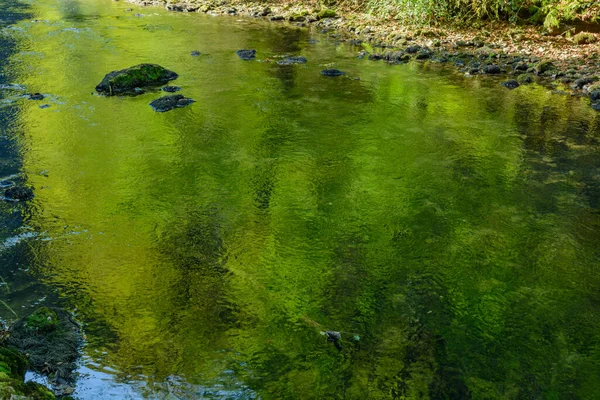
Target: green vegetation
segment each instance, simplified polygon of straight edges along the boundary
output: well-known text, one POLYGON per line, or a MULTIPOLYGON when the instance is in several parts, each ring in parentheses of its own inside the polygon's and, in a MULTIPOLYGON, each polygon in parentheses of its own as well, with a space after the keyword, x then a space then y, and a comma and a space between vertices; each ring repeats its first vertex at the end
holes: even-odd
POLYGON ((29 316, 26 321, 26 326, 29 330, 33 330, 37 332, 49 332, 55 329, 58 323, 58 316, 56 312, 47 307, 41 307, 29 316))
POLYGON ((438 0, 369 0, 365 2, 357 0, 341 0, 340 5, 354 7, 352 8, 363 7, 367 11, 380 16, 389 16, 404 20, 410 20, 414 22, 414 18, 431 23, 452 21, 458 19, 464 21, 470 21, 474 19, 498 19, 511 21, 524 20, 545 25, 550 28, 558 26, 562 22, 568 22, 578 19, 594 22, 600 22, 600 5, 594 0, 438 0))
POLYGON ((23 398, 33 400, 53 400, 55 397, 48 389, 43 386, 33 382, 24 383, 25 374, 27 367, 27 361, 23 355, 16 351, 5 347, 0 347, 0 399, 4 399, 23 398))

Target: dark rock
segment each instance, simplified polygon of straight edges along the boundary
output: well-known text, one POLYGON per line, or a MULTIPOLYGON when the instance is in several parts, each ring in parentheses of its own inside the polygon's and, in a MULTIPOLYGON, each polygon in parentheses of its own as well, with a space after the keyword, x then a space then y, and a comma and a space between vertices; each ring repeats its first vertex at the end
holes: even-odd
POLYGON ((371 54, 368 56, 368 60, 375 61, 376 61, 380 60, 384 58, 384 55, 378 53, 376 54, 371 54))
POLYGON ((594 76, 595 77, 586 77, 578 79, 574 81, 574 88, 578 89, 582 89, 584 86, 597 81, 599 79, 598 78, 594 76))
POLYGON ((283 59, 278 61, 277 64, 282 65, 303 64, 307 63, 307 58, 300 56, 290 56, 292 57, 287 57, 283 59))
POLYGON ((51 104, 43 104, 39 106, 40 109, 44 109, 52 107, 49 105, 51 104))
POLYGON ((509 80, 500 83, 501 85, 509 89, 514 89, 520 86, 519 82, 515 80, 509 80))
POLYGON ((33 199, 34 195, 34 192, 32 188, 27 186, 14 186, 7 189, 4 194, 5 198, 15 201, 27 201, 33 199))
POLYGON ((430 58, 431 57, 431 53, 427 51, 421 51, 417 53, 416 58, 418 60, 425 60, 430 58))
POLYGON ((82 343, 82 338, 79 325, 73 321, 69 313, 61 309, 45 307, 41 307, 29 315, 19 320, 11 327, 8 345, 16 348, 21 352, 28 355, 29 367, 42 374, 50 375, 51 381, 58 382, 75 382, 73 373, 76 367, 76 361, 79 356, 79 348, 82 343))
POLYGON ((159 86, 177 78, 179 76, 174 72, 155 64, 140 64, 126 69, 111 72, 104 77, 102 81, 95 89, 98 92, 109 96, 120 94, 137 94, 135 89, 149 86, 159 86))
POLYGON ((196 57, 201 55, 201 52, 196 50, 195 50, 191 52, 190 55, 196 57))
POLYGON ((46 97, 42 94, 38 93, 32 93, 34 94, 29 94, 28 97, 29 100, 42 100, 46 97))
POLYGON ((165 92, 172 93, 176 92, 181 91, 181 88, 177 86, 166 86, 161 89, 165 92))
POLYGON ((483 67, 482 71, 487 74, 499 74, 502 72, 500 67, 497 65, 487 65, 483 67))
POLYGON ((325 333, 327 337, 327 341, 332 342, 338 351, 342 350, 341 340, 341 336, 340 332, 332 331, 326 331, 325 333))
POLYGON ((272 16, 268 19, 271 21, 281 21, 285 20, 285 17, 280 15, 275 15, 277 16, 272 16))
POLYGON ((369 55, 369 53, 367 51, 363 50, 364 51, 360 51, 357 56, 357 59, 363 59, 369 55))
POLYGON ((592 103, 591 106, 594 110, 599 111, 600 111, 600 102, 598 103, 592 103))
POLYGON ((410 60, 410 56, 400 51, 396 51, 398 52, 389 52, 384 55, 384 59, 388 61, 390 63, 405 63, 409 61, 410 60))
POLYGON ((256 56, 256 50, 252 49, 253 50, 237 50, 236 53, 240 59, 241 58, 243 60, 254 60, 256 56))
POLYGON ((527 71, 528 67, 529 68, 527 64, 523 62, 518 62, 513 65, 513 69, 516 71, 527 71))
POLYGON ((590 99, 595 102, 600 100, 600 90, 595 90, 590 93, 590 99))
POLYGON ((417 45, 412 45, 414 46, 410 46, 405 49, 405 52, 409 54, 414 54, 418 52, 421 48, 421 46, 417 45))
POLYGON ((175 108, 181 108, 186 106, 195 102, 195 100, 183 97, 185 96, 179 94, 175 95, 170 95, 161 97, 152 101, 150 105, 155 111, 160 112, 165 112, 171 110, 175 108))
POLYGON ((357 46, 361 46, 363 42, 363 40, 357 39, 353 39, 355 40, 351 40, 348 42, 352 45, 357 46))
POLYGON ((345 75, 345 72, 335 69, 326 69, 322 71, 321 70, 321 74, 325 76, 331 77, 335 77, 345 75))

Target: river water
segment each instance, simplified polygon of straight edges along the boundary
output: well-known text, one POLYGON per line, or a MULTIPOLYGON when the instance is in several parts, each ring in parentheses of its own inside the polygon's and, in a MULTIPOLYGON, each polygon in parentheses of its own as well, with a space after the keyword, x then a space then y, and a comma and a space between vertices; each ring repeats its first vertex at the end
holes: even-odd
POLYGON ((198 399, 390 399, 585 399, 600 398, 600 116, 586 100, 562 95, 535 85, 508 91, 494 78, 464 78, 451 67, 416 62, 395 66, 355 58, 359 49, 317 32, 238 18, 176 13, 104 0, 39 0, 22 3, 3 0, 0 18, 0 160, 1 177, 35 188, 31 202, 0 202, 0 315, 7 324, 42 304, 63 306, 73 311, 84 326, 86 339, 75 396, 80 399, 198 399), (157 114, 147 104, 162 94, 154 91, 135 97, 100 97, 93 90, 107 72, 144 62, 156 63, 179 73, 180 93, 197 101, 189 107, 157 114), (286 55, 305 55, 308 64, 285 66, 273 62, 286 55), (258 60, 242 62, 234 51, 255 47, 258 60), (332 65, 349 75, 337 78, 323 77, 319 71, 332 65), (341 331, 341 343, 328 342, 324 331, 341 331), (44 101, 26 100, 24 93, 46 94, 44 101))

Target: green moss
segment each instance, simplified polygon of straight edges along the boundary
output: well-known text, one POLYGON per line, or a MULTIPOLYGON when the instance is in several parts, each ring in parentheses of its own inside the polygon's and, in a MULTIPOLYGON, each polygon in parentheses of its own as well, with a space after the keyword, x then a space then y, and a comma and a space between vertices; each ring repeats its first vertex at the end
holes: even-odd
POLYGON ((520 75, 517 77, 517 82, 522 85, 533 83, 535 80, 535 78, 533 74, 529 73, 525 73, 520 75))
POLYGON ((321 10, 317 15, 318 18, 320 19, 329 18, 333 18, 337 17, 337 13, 335 10, 329 9, 323 9, 325 10, 321 10))
POLYGON ((129 68, 126 73, 117 75, 112 79, 110 80, 110 84, 114 87, 129 87, 134 86, 142 82, 154 81, 159 80, 164 70, 162 67, 152 64, 143 64, 129 68))
POLYGON ((534 68, 536 74, 541 75, 545 73, 553 70, 556 69, 556 68, 552 62, 548 61, 541 61, 541 62, 537 64, 534 68))
POLYGON ((28 329, 33 330, 40 332, 48 332, 53 331, 56 327, 58 323, 58 316, 56 312, 47 307, 41 307, 29 316, 26 321, 26 325, 28 329))
POLYGON ((23 396, 29 399, 36 400, 51 400, 56 398, 51 391, 43 386, 33 382, 23 383, 27 366, 27 361, 23 355, 15 350, 3 347, 0 347, 0 399, 9 399, 18 396, 23 396))
POLYGON ((586 32, 581 32, 579 33, 573 37, 573 42, 579 45, 585 44, 589 44, 594 43, 598 41, 597 37, 594 34, 586 32))

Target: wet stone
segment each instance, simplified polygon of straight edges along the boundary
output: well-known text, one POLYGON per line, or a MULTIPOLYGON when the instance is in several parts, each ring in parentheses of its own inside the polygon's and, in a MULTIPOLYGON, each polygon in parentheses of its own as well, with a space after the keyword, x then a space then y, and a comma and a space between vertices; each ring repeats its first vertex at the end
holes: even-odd
POLYGON ((325 76, 331 77, 335 77, 345 75, 345 72, 335 69, 326 69, 322 71, 321 70, 321 74, 325 76))
POLYGON ((31 200, 34 196, 34 192, 32 188, 25 186, 14 186, 7 189, 4 194, 5 198, 15 201, 24 201, 31 200))
POLYGON ((176 95, 172 95, 164 96, 160 98, 154 100, 149 104, 155 111, 160 112, 165 112, 171 110, 175 108, 182 108, 195 102, 195 100, 188 98, 186 98, 182 95, 178 94, 176 95))
POLYGON ((42 100, 46 97, 42 94, 38 93, 32 93, 34 94, 29 94, 28 97, 29 100, 42 100))
POLYGON ((201 55, 201 52, 196 50, 195 50, 191 52, 190 55, 196 57, 201 55))
POLYGON ((487 74, 499 74, 502 72, 500 67, 497 65, 488 65, 482 68, 483 72, 487 74))
POLYGON ((290 57, 287 57, 281 60, 277 61, 277 64, 282 65, 303 64, 307 63, 307 58, 300 56, 294 56, 290 57))
POLYGON ((176 92, 181 91, 181 88, 177 86, 166 86, 161 89, 165 92, 172 93, 176 92))
POLYGON ((253 49, 249 50, 241 49, 243 50, 237 50, 236 53, 240 59, 245 60, 254 60, 256 56, 256 50, 253 49))
POLYGON ((501 82, 500 85, 509 89, 514 89, 520 86, 520 84, 515 80, 506 80, 508 81, 501 82))

